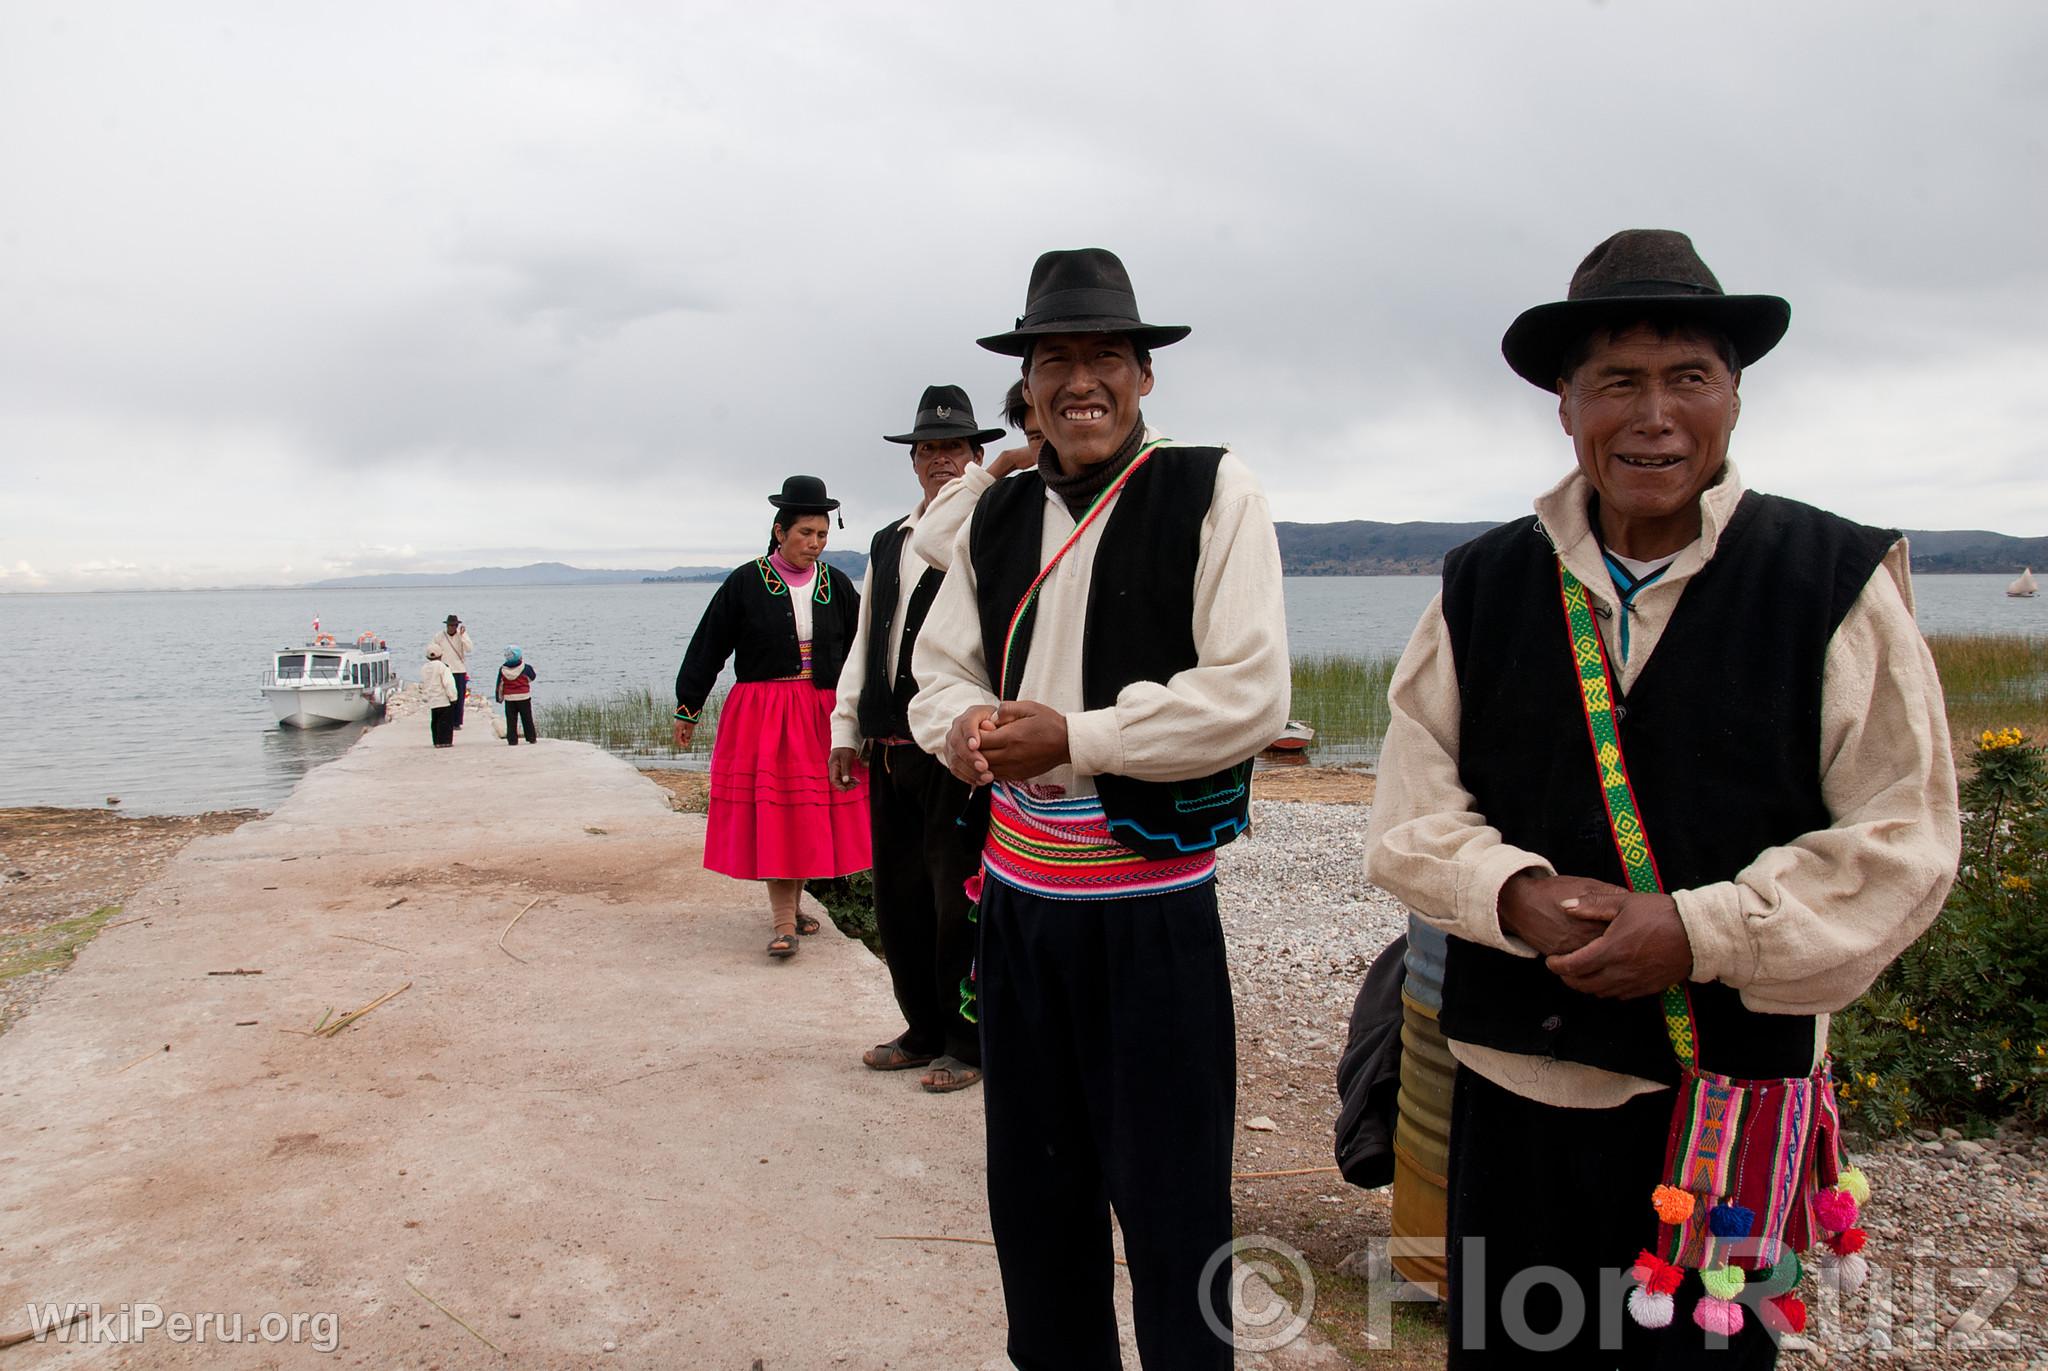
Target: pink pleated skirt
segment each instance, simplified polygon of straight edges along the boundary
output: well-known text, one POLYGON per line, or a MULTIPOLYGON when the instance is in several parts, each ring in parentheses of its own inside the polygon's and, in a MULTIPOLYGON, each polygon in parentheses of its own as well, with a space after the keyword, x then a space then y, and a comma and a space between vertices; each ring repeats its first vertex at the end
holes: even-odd
POLYGON ((830 718, 837 693, 798 679, 735 684, 721 707, 712 757, 704 863, 707 869, 739 879, 816 879, 843 876, 872 866, 866 775, 852 790, 838 791, 829 782, 830 718))

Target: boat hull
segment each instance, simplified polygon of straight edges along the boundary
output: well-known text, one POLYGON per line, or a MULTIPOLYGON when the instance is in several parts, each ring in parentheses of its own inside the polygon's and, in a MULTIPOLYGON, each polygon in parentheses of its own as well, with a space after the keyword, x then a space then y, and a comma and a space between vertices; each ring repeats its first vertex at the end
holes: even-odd
POLYGON ((367 719, 378 709, 370 691, 356 686, 291 687, 266 687, 263 692, 281 726, 305 729, 336 727, 367 719))

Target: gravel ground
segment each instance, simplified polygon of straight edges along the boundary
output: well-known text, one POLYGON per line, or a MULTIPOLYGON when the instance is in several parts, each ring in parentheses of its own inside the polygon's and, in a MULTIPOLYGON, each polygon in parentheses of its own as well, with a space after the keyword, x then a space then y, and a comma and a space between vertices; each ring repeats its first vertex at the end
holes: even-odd
MULTIPOLYGON (((1840 1299, 1807 1289, 1815 1317, 1805 1346, 1789 1343, 1780 1364, 1838 1367, 1999 1367, 2048 1371, 2048 1138, 2010 1128, 1993 1137, 1971 1140, 1949 1131, 1850 1145, 1872 1180, 1873 1196, 1866 1220, 1872 1276, 1857 1293, 1840 1299)), ((1400 903, 1364 882, 1362 863, 1366 806, 1255 802, 1253 831, 1221 853, 1219 888, 1240 1027, 1240 1114, 1271 1118, 1274 1131, 1240 1132, 1239 1168, 1329 1164, 1335 1108, 1334 1072, 1358 984, 1373 958, 1406 927, 1400 903)), ((1283 1195, 1239 1184, 1239 1218, 1288 1226, 1286 1235, 1322 1263, 1386 1230, 1386 1192, 1357 1192, 1333 1177, 1315 1177, 1283 1195)))

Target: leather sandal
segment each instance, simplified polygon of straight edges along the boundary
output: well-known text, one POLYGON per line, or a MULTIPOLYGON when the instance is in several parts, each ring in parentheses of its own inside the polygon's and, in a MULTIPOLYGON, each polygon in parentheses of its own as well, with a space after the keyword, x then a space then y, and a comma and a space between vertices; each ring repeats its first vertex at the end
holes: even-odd
POLYGON ((810 936, 819 932, 821 927, 820 921, 807 913, 800 911, 795 916, 797 933, 802 936, 810 936))
POLYGON ((983 1075, 982 1069, 948 1055, 933 1060, 930 1071, 921 1078, 922 1089, 932 1093, 949 1093, 968 1088, 980 1082, 983 1075))
POLYGON ((779 934, 768 944, 767 951, 771 957, 786 958, 795 955, 798 945, 794 934, 779 934))
POLYGON ((862 1058, 864 1065, 875 1070, 890 1071, 921 1067, 937 1060, 935 1054, 915 1054, 904 1048, 899 1039, 878 1045, 864 1052, 862 1058))

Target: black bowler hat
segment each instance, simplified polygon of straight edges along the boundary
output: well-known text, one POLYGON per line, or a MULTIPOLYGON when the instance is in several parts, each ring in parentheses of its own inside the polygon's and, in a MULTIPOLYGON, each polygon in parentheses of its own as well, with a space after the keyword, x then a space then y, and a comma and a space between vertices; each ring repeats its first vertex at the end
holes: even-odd
POLYGON ((923 393, 912 432, 901 435, 885 435, 885 441, 906 444, 929 440, 964 439, 971 443, 986 443, 1002 438, 1007 429, 979 429, 969 399, 963 388, 949 385, 928 386, 923 393))
POLYGON ((799 516, 828 513, 839 508, 840 502, 828 496, 825 484, 819 477, 805 475, 793 475, 786 478, 780 492, 767 497, 770 503, 784 514, 799 516))
POLYGON ((1135 346, 1151 349, 1178 342, 1191 332, 1190 326, 1143 324, 1128 273, 1117 255, 1103 248, 1085 248, 1045 252, 1035 263, 1027 291, 1026 309, 1009 332, 979 339, 979 346, 1006 356, 1025 357, 1034 336, 1069 333, 1114 333, 1128 335, 1135 346))
POLYGON ((1772 350, 1789 326, 1790 304, 1776 295, 1726 295, 1685 234, 1674 231, 1637 229, 1620 231, 1592 250, 1574 273, 1564 301, 1537 306, 1522 313, 1507 330, 1500 347, 1513 371, 1544 390, 1555 390, 1564 359, 1583 338, 1604 325, 1644 316, 1692 323, 1726 335, 1733 343, 1740 366, 1747 366, 1772 350))

